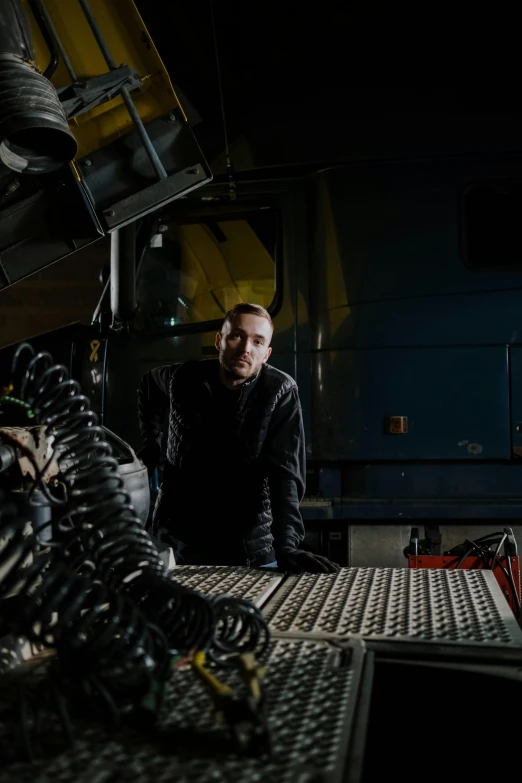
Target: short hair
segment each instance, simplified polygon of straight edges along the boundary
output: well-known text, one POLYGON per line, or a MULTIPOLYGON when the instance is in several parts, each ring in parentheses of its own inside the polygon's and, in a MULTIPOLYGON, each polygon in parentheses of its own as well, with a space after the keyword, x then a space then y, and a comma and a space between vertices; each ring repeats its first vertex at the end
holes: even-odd
POLYGON ((267 319, 273 331, 274 328, 272 319, 268 311, 260 305, 253 303, 240 303, 236 305, 226 313, 222 326, 222 331, 227 322, 231 322, 236 315, 247 314, 252 314, 267 319))

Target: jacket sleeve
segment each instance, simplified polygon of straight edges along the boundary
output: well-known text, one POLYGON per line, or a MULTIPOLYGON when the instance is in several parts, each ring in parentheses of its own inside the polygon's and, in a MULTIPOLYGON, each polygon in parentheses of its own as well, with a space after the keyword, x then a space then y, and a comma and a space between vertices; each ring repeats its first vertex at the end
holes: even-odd
POLYGON ((140 382, 138 389, 138 410, 139 422, 143 443, 142 448, 137 452, 137 456, 141 459, 147 468, 150 476, 157 466, 160 458, 161 449, 160 445, 162 431, 169 407, 169 392, 170 380, 177 365, 169 365, 155 368, 145 373, 140 382))
POLYGON ((272 530, 276 554, 295 551, 304 537, 304 527, 299 508, 305 489, 306 461, 305 442, 301 408, 297 388, 294 387, 282 397, 275 409, 270 423, 265 446, 269 469, 268 475, 273 518, 272 530))

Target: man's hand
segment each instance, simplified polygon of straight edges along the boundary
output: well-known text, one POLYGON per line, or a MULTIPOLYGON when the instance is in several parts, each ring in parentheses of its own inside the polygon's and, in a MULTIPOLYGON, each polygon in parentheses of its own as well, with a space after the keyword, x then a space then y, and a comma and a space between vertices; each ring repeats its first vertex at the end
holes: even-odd
POLYGON ((301 573, 305 572, 318 573, 334 573, 340 570, 340 566, 324 557, 302 550, 294 550, 296 551, 281 553, 278 557, 278 569, 291 573, 301 573))

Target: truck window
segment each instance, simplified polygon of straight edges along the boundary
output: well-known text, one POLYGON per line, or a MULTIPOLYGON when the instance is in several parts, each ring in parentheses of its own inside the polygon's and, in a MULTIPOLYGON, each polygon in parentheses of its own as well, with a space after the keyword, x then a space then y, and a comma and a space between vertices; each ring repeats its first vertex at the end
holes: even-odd
POLYGON ((141 331, 162 330, 189 324, 201 324, 221 320, 226 312, 239 302, 255 302, 269 310, 275 301, 276 287, 276 275, 277 215, 274 209, 265 209, 233 217, 212 216, 195 222, 172 222, 162 237, 162 247, 149 247, 140 268, 137 283, 137 311, 134 328, 141 331))
POLYGON ((520 229, 520 217, 522 213, 522 182, 513 180, 497 180, 473 185, 463 193, 461 220, 461 228, 462 250, 464 263, 474 271, 518 273, 522 272, 522 233, 520 229))

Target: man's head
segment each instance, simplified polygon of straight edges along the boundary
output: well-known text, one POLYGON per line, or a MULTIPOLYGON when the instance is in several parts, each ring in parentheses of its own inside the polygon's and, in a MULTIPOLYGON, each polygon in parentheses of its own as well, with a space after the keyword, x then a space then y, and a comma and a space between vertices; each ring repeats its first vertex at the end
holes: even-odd
POLYGON ((242 383, 258 373, 262 366, 268 359, 272 351, 270 344, 273 332, 273 325, 269 313, 259 305, 247 303, 242 303, 237 305, 226 314, 221 332, 216 335, 216 347, 219 352, 219 359, 221 367, 221 377, 225 385, 233 387, 242 383))

